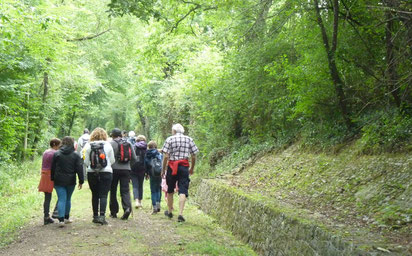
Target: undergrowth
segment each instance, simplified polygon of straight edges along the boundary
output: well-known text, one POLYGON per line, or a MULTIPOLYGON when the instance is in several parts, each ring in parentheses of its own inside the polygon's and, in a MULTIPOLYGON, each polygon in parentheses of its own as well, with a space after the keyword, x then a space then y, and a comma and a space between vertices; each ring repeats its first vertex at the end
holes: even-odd
POLYGON ((234 169, 239 167, 243 165, 247 160, 258 154, 262 152, 267 152, 275 148, 275 144, 272 142, 243 144, 239 142, 230 147, 224 148, 216 148, 210 153, 208 157, 204 158, 200 163, 197 168, 197 172, 199 176, 206 177, 215 177, 222 174, 229 173, 234 169))
POLYGON ((246 190, 260 191, 271 197, 292 202, 302 207, 324 212, 331 215, 337 222, 345 222, 349 220, 355 223, 363 223, 375 228, 391 230, 398 229, 407 231, 411 229, 412 219, 412 203, 411 199, 412 193, 412 164, 410 155, 372 155, 358 156, 359 146, 355 144, 339 154, 333 154, 302 152, 297 144, 284 151, 268 154, 256 160, 238 176, 234 177, 234 184, 246 190))
POLYGON ((17 231, 32 218, 33 213, 40 208, 42 198, 37 190, 37 186, 40 178, 40 172, 41 158, 37 158, 33 161, 29 161, 19 165, 7 164, 0 165, 0 231, 0 248, 14 240, 17 234, 17 231))

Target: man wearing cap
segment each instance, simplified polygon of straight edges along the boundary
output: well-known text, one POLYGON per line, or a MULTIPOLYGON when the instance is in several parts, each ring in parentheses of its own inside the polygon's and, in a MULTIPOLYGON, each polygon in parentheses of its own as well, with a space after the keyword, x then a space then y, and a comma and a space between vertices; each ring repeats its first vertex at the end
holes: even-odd
POLYGON ((134 148, 130 143, 125 141, 122 137, 122 132, 119 128, 114 128, 111 133, 112 141, 110 142, 113 148, 114 153, 116 160, 112 166, 113 172, 113 176, 111 188, 110 193, 110 202, 109 207, 111 212, 110 217, 117 218, 117 214, 119 211, 119 205, 117 199, 117 187, 120 182, 120 191, 122 203, 122 207, 124 211, 124 215, 120 219, 127 220, 131 212, 132 208, 129 187, 131 166, 135 163, 136 159, 134 148), (119 155, 120 143, 124 142, 130 144, 131 153, 131 157, 130 161, 125 163, 119 161, 119 155))
POLYGON ((186 200, 188 196, 189 183, 190 183, 189 175, 193 175, 196 159, 196 155, 199 151, 192 138, 184 135, 184 127, 180 124, 176 124, 172 126, 172 136, 168 137, 163 145, 162 152, 164 153, 162 175, 166 174, 166 182, 168 187, 167 196, 168 210, 164 212, 167 217, 172 218, 173 216, 172 209, 173 211, 173 196, 176 183, 178 183, 179 205, 179 211, 178 222, 184 222, 183 212, 186 200), (191 163, 189 166, 189 155, 191 158, 191 163))

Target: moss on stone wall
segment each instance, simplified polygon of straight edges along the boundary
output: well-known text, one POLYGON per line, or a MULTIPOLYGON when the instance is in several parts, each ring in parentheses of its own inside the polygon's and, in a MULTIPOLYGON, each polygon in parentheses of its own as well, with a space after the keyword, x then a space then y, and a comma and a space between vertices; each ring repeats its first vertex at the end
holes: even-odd
MULTIPOLYGON (((371 242, 370 244, 351 242, 344 238, 339 233, 315 220, 311 219, 307 213, 303 210, 290 208, 277 203, 273 200, 268 200, 263 197, 248 194, 240 190, 228 186, 217 180, 209 180, 203 179, 201 182, 197 181, 197 190, 195 199, 203 211, 215 217, 220 223, 247 242, 258 252, 263 255, 382 255, 387 254, 382 251, 375 249, 377 247, 371 242)), ((394 255, 407 255, 399 253, 394 255)))

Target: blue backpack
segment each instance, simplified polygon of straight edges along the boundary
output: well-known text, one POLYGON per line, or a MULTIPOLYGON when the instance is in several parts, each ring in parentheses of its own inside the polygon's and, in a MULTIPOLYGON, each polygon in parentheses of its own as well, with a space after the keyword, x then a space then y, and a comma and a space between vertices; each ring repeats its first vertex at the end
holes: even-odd
POLYGON ((159 156, 158 158, 157 156, 153 158, 149 161, 149 172, 151 177, 161 177, 162 167, 162 161, 159 156))

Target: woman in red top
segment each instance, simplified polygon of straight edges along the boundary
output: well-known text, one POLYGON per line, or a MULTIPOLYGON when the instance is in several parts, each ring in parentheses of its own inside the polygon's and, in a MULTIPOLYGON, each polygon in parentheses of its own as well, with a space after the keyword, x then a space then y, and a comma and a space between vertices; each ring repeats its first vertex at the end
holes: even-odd
POLYGON ((54 153, 60 148, 61 142, 58 138, 53 138, 55 139, 50 140, 50 148, 46 150, 43 154, 42 163, 41 177, 40 182, 38 188, 39 192, 44 192, 45 198, 43 206, 44 212, 44 225, 46 225, 55 222, 50 217, 49 211, 50 209, 50 204, 52 196, 52 192, 54 187, 54 183, 51 179, 51 167, 54 153))

